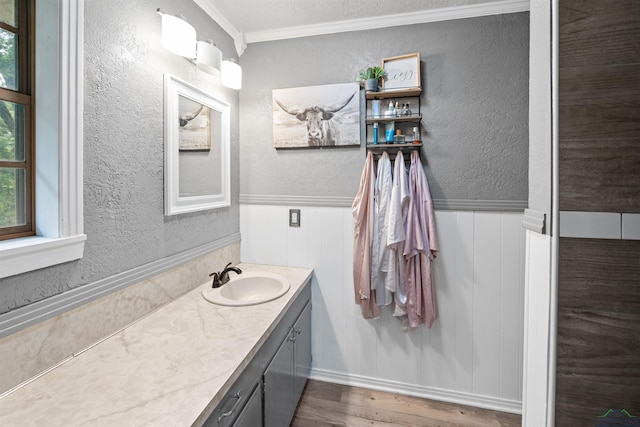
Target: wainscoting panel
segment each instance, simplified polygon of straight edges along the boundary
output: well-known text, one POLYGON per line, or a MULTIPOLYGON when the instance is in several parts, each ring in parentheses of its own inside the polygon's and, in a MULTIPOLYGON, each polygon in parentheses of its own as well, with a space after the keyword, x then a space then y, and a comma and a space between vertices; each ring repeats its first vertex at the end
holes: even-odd
POLYGON ((312 376, 318 379, 446 400, 517 413, 521 412, 525 235, 522 225, 522 213, 508 212, 436 211, 440 250, 434 265, 440 317, 430 330, 425 327, 403 333, 399 319, 393 317, 391 308, 386 306, 378 320, 364 320, 355 301, 352 272, 353 246, 353 225, 350 207, 312 207, 241 204, 240 215, 242 239, 241 258, 244 262, 314 267, 312 325, 313 367, 312 376), (301 227, 288 227, 288 208, 301 209, 301 227))
POLYGON ((529 230, 525 232, 526 269, 525 274, 524 351, 523 374, 523 401, 522 426, 541 426, 554 425, 547 420, 553 420, 553 408, 550 404, 548 393, 550 378, 546 374, 550 369, 550 345, 549 340, 550 330, 555 329, 555 324, 551 325, 550 315, 551 275, 551 236, 529 230))

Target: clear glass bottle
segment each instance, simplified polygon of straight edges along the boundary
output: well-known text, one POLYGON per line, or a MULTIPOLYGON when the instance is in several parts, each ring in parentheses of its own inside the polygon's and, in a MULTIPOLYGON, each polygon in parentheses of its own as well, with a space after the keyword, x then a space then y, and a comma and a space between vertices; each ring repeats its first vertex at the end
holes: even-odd
POLYGON ((413 127, 413 139, 415 144, 420 143, 420 132, 419 127, 413 127))

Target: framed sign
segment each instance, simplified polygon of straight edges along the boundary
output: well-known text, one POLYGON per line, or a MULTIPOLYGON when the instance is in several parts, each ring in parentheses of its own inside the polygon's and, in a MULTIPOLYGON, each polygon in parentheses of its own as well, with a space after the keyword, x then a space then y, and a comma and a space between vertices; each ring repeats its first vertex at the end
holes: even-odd
POLYGON ((383 82, 383 88, 385 91, 392 90, 398 90, 410 88, 421 88, 420 67, 420 53, 414 53, 382 59, 382 68, 386 71, 387 75, 383 82))

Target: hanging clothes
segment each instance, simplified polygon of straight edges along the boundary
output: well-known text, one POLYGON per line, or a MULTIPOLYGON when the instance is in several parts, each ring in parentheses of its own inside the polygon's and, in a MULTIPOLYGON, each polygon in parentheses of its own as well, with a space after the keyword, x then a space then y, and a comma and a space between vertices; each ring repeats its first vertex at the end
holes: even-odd
POLYGON ((390 281, 394 278, 389 277, 390 257, 390 250, 387 246, 388 230, 388 211, 391 199, 392 183, 391 164, 389 156, 387 152, 383 152, 378 162, 377 175, 374 190, 374 212, 372 246, 372 258, 371 289, 375 290, 377 303, 381 307, 392 303, 392 294, 389 289, 390 281))
POLYGON ((395 307, 393 316, 402 316, 406 315, 406 293, 405 289, 406 277, 406 265, 403 250, 405 238, 405 226, 407 219, 409 200, 409 193, 407 179, 407 172, 402 151, 398 151, 395 160, 392 187, 390 201, 386 219, 388 232, 387 239, 387 246, 390 251, 388 272, 387 275, 387 289, 394 293, 395 307))
POLYGON ((375 176, 373 153, 368 152, 365 164, 361 178, 360 185, 352 206, 352 214, 354 221, 354 254, 353 265, 355 300, 356 304, 360 305, 363 317, 367 319, 379 317, 379 309, 376 303, 376 292, 371 290, 372 232, 374 209, 374 198, 375 176))
POLYGON ((410 157, 410 167, 407 173, 403 152, 398 150, 392 175, 390 158, 387 152, 382 153, 376 169, 373 152, 368 152, 358 191, 352 206, 352 214, 354 221, 354 250, 353 267, 355 302, 360 306, 363 317, 367 319, 379 317, 380 306, 392 304, 395 300, 393 315, 401 318, 403 330, 415 329, 422 323, 430 328, 438 317, 438 311, 432 265, 438 251, 438 242, 433 205, 427 180, 418 151, 413 150, 410 157))
POLYGON ((428 183, 418 154, 415 150, 411 155, 411 164, 409 174, 409 189, 410 197, 409 208, 406 226, 406 239, 404 249, 404 255, 407 262, 406 266, 407 278, 406 284, 407 300, 406 309, 407 313, 408 327, 412 329, 423 323, 430 328, 438 315, 436 296, 433 280, 432 262, 436 255, 438 250, 437 236, 435 228, 435 218, 428 183))

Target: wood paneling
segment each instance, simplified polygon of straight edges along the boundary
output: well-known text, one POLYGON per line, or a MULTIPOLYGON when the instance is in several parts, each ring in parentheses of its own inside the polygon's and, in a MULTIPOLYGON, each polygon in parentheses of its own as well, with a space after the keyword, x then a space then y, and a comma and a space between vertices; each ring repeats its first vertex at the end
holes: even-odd
POLYGON ((560 144, 559 157, 561 166, 559 170, 560 184, 560 210, 567 211, 586 211, 640 213, 640 138, 633 139, 613 139, 593 140, 587 139, 565 140, 560 144))
POLYGON ((559 82, 560 210, 615 212, 640 213, 640 109, 640 2, 633 0, 620 0, 613 3, 606 0, 561 0, 559 15, 559 82))
POLYGON ((559 4, 560 8, 559 46, 560 50, 559 64, 561 68, 567 67, 582 66, 625 64, 638 62, 640 38, 640 28, 638 21, 640 14, 640 2, 635 0, 561 0, 559 4))
MULTIPOLYGON (((640 2, 633 0, 560 0, 559 5, 559 148, 560 210, 640 213, 640 78, 640 2)), ((597 417, 611 409, 626 410, 635 415, 640 412, 640 277, 640 241, 577 239, 561 238, 559 255, 556 396, 556 425, 593 425, 597 417)))
POLYGON ((440 248, 435 264, 436 288, 440 317, 431 329, 424 327, 412 332, 402 332, 400 321, 385 309, 379 320, 364 320, 354 300, 352 271, 353 247, 353 222, 350 208, 302 207, 300 228, 288 228, 288 206, 241 205, 242 257, 243 262, 270 263, 314 268, 312 326, 313 371, 328 377, 404 392, 420 393, 425 396, 435 392, 479 402, 486 398, 497 405, 505 405, 510 410, 518 410, 522 386, 524 263, 524 232, 521 213, 436 211, 440 248))
POLYGON ((601 104, 637 105, 640 88, 640 64, 635 63, 614 66, 596 65, 588 65, 573 67, 564 67, 559 69, 559 81, 561 93, 560 107, 569 106, 602 105, 601 104))
POLYGON ((626 409, 633 415, 640 413, 640 315, 640 241, 622 241, 561 238, 560 243, 558 314, 558 340, 556 418, 556 425, 573 425, 590 422, 610 409, 626 409))
POLYGON ((500 426, 504 427, 521 425, 521 416, 461 405, 457 405, 379 391, 310 380, 307 384, 291 424, 292 427, 369 426, 443 426, 500 426))

